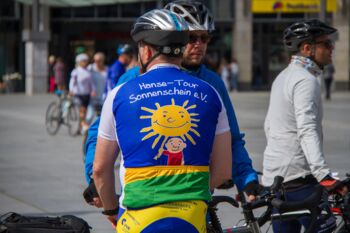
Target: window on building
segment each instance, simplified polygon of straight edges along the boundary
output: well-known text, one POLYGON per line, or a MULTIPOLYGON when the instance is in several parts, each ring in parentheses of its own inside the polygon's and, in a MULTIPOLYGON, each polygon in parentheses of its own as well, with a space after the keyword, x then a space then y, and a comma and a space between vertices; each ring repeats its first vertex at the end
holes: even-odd
POLYGON ((15 15, 15 2, 13 1, 0 1, 0 18, 5 17, 14 17, 15 15))
POLYGON ((115 18, 119 17, 119 5, 106 5, 104 6, 98 6, 98 17, 109 18, 115 18))
POLYGON ((122 10, 121 9, 122 14, 121 17, 138 17, 142 14, 141 11, 141 7, 139 3, 131 3, 127 4, 122 4, 120 5, 122 10))
POLYGON ((78 8, 73 8, 73 13, 74 17, 83 18, 90 17, 94 17, 94 7, 76 7, 78 8))

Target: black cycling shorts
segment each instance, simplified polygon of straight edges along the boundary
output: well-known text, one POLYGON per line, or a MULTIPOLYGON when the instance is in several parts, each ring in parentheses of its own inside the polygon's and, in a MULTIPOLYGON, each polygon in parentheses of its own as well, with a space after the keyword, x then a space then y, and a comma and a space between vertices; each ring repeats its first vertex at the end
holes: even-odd
POLYGON ((79 104, 84 107, 87 108, 89 104, 90 100, 90 95, 76 95, 76 96, 79 100, 80 103, 79 104))

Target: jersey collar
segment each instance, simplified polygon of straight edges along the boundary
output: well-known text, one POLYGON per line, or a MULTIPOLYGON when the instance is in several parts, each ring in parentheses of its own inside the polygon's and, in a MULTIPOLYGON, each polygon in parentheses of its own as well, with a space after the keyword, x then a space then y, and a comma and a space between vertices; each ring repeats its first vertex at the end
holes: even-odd
POLYGON ((316 63, 309 58, 301 56, 294 55, 293 57, 292 55, 291 62, 289 63, 294 64, 300 66, 307 70, 313 75, 316 76, 316 77, 321 75, 322 73, 322 71, 316 63))
POLYGON ((174 64, 168 63, 158 63, 160 64, 156 64, 149 68, 150 69, 146 72, 148 72, 155 69, 164 68, 175 68, 180 69, 180 67, 174 64))

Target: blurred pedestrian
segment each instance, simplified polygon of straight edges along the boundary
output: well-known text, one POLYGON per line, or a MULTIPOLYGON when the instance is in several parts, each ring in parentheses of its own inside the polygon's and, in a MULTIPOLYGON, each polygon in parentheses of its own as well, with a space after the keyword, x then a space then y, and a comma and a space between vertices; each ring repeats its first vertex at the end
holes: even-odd
POLYGON ((138 62, 138 54, 136 53, 132 55, 132 59, 128 66, 127 66, 126 70, 130 70, 130 69, 134 68, 134 67, 139 65, 138 62))
POLYGON ((220 76, 223 81, 225 85, 227 91, 228 90, 229 92, 229 80, 230 74, 227 60, 224 58, 222 58, 220 62, 219 69, 218 73, 219 71, 220 76))
POLYGON ((331 98, 331 89, 333 80, 333 76, 335 72, 335 69, 333 64, 332 63, 325 66, 324 67, 323 71, 323 75, 325 86, 326 95, 325 98, 326 100, 330 100, 331 98))
POLYGON ((111 91, 116 85, 121 75, 125 73, 126 69, 126 67, 130 64, 131 60, 132 62, 133 50, 130 44, 123 44, 118 46, 117 53, 118 57, 116 61, 109 67, 108 72, 107 79, 104 91, 104 96, 106 97, 109 91, 111 91))
POLYGON ((90 96, 94 97, 96 94, 96 89, 90 72, 87 68, 89 59, 88 54, 83 53, 76 56, 76 61, 77 67, 71 72, 71 76, 70 80, 69 87, 70 94, 77 98, 79 101, 79 113, 81 125, 81 131, 85 132, 88 128, 88 124, 86 122, 86 111, 90 101, 90 96))
POLYGON ((66 79, 65 64, 64 66, 63 59, 60 57, 59 56, 56 60, 54 67, 53 66, 54 72, 55 84, 57 89, 62 91, 66 89, 65 87, 66 79))
MULTIPOLYGON (((105 64, 105 57, 104 53, 100 52, 96 52, 93 58, 94 62, 94 63, 90 64, 88 68, 88 69, 91 73, 92 77, 96 90, 96 96, 92 97, 90 107, 91 105, 94 111, 97 116, 101 111, 104 99, 103 98, 104 89, 107 77, 108 68, 105 64)), ((88 119, 93 118, 88 116, 88 119)))
POLYGON ((53 93, 55 89, 55 84, 54 67, 56 59, 54 55, 50 55, 48 61, 49 65, 48 76, 48 91, 51 93, 53 93))
POLYGON ((261 67, 258 63, 254 63, 253 66, 253 75, 252 86, 253 90, 260 90, 262 85, 262 72, 261 67))
POLYGON ((231 62, 230 65, 230 74, 231 72, 230 79, 230 91, 237 91, 238 89, 239 70, 238 64, 236 58, 233 57, 231 62))

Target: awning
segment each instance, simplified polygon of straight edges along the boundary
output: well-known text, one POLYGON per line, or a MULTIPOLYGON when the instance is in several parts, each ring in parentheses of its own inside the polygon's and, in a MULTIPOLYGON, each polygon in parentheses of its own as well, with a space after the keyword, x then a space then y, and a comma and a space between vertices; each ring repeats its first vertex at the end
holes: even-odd
MULTIPOLYGON (((130 3, 143 2, 156 1, 154 0, 39 0, 39 4, 44 5, 46 5, 54 7, 81 7, 85 6, 104 5, 120 3, 130 3)), ((29 4, 29 5, 33 4, 33 0, 15 0, 18 2, 25 4, 29 4)))

